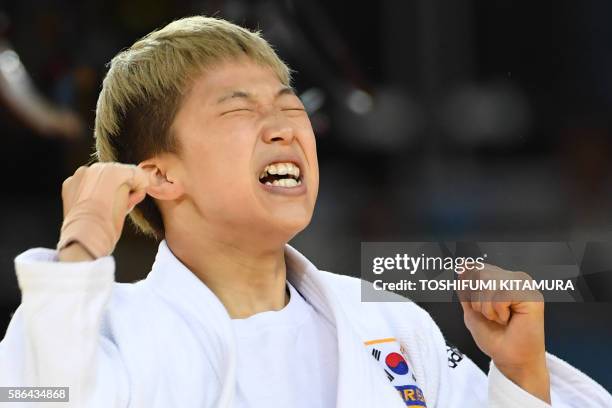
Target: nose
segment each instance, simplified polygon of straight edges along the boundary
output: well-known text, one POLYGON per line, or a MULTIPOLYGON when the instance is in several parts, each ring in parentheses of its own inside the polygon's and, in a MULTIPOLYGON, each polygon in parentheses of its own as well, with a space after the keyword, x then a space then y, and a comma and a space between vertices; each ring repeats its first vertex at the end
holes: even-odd
POLYGON ((268 144, 275 143, 286 144, 290 144, 293 140, 295 136, 294 128, 285 124, 281 125, 279 124, 277 125, 271 125, 266 127, 263 131, 263 141, 268 144))

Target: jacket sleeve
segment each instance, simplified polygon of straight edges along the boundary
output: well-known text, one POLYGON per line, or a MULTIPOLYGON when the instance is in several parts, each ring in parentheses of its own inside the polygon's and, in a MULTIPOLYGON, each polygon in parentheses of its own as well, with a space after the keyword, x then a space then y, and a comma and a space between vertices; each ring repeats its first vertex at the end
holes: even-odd
POLYGON ((15 267, 23 301, 13 316, 4 338, 0 344, 0 386, 21 387, 69 387, 69 403, 53 406, 76 407, 128 407, 128 382, 126 372, 117 349, 113 342, 101 335, 101 322, 113 287, 115 266, 113 257, 101 258, 90 262, 58 263, 56 251, 39 248, 24 252, 15 259, 15 267))
MULTIPOLYGON (((425 361, 436 362, 432 370, 425 370, 426 387, 434 404, 427 407, 441 407, 456 408, 468 406, 508 408, 512 407, 533 408, 547 408, 551 405, 528 393, 503 375, 491 361, 488 377, 470 359, 455 348, 447 345, 440 330, 431 317, 425 312, 428 328, 421 332, 428 335, 429 339, 422 339, 425 345, 425 361)), ((547 365, 550 373, 552 408, 612 407, 612 396, 598 384, 575 368, 547 352, 547 365)))

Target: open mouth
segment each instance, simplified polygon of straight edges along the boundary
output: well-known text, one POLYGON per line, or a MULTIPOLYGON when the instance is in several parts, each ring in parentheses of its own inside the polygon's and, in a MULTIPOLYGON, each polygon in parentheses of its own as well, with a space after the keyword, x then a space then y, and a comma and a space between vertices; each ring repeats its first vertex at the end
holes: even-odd
POLYGON ((289 162, 278 162, 276 163, 271 163, 264 168, 259 177, 259 182, 266 185, 285 187, 289 188, 298 186, 302 184, 302 181, 300 173, 300 169, 295 163, 289 162))

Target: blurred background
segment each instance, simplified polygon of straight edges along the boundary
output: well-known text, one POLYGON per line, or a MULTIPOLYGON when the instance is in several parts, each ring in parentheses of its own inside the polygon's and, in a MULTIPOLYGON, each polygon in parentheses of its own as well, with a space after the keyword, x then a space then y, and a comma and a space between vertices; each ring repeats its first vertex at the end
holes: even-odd
MULTIPOLYGON (((0 169, 2 176, 0 211, 0 337, 21 300, 13 269, 13 257, 31 247, 55 247, 62 218, 60 191, 62 181, 88 160, 93 150, 92 130, 96 100, 108 60, 141 36, 177 18, 195 14, 217 15, 251 28, 258 28, 296 72, 295 85, 308 110, 318 138, 321 184, 318 205, 311 226, 291 243, 322 269, 358 276, 361 241, 612 241, 612 27, 612 2, 594 0, 541 2, 467 0, 297 1, 116 0, 48 1, 21 0, 0 2, 0 169)), ((548 304, 547 309, 547 348, 612 390, 611 352, 612 308, 610 303, 548 304)), ((152 263, 157 243, 138 236, 128 227, 116 251, 118 281, 129 282, 145 277, 152 263)), ((424 304, 452 343, 486 369, 487 361, 465 329, 459 304, 424 304)))

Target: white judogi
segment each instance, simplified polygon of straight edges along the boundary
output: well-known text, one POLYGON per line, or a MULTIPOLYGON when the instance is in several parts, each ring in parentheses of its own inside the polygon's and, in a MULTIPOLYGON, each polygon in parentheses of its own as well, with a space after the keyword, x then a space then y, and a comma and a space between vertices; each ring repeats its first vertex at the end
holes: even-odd
MULTIPOLYGON (((55 250, 31 249, 14 260, 23 298, 0 345, 0 386, 70 386, 71 407, 138 407, 149 408, 232 407, 235 393, 237 351, 230 317, 216 296, 171 253, 163 241, 147 279, 131 284, 114 284, 114 259, 109 257, 83 263, 58 263, 55 250)), ((361 303, 361 280, 319 270, 293 248, 286 246, 287 278, 310 305, 336 328, 338 351, 337 407, 452 407, 545 407, 549 406, 518 387, 491 365, 488 377, 466 357, 447 347, 438 327, 424 310, 409 302, 361 303)), ((554 407, 612 407, 612 396, 584 374, 552 355, 547 355, 554 407)))

